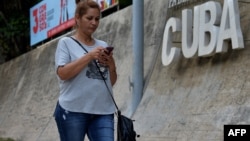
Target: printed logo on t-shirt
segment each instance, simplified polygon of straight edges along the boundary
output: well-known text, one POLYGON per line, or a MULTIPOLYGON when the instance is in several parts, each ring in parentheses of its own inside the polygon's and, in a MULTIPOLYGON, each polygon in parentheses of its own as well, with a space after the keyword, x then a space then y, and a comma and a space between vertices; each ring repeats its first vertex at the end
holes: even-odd
POLYGON ((102 77, 96 65, 95 66, 95 62, 92 61, 92 62, 88 64, 88 68, 86 74, 87 77, 93 79, 97 79, 101 80, 104 78, 106 81, 107 77, 108 71, 107 67, 101 66, 101 65, 97 63, 103 75, 103 78, 102 77))

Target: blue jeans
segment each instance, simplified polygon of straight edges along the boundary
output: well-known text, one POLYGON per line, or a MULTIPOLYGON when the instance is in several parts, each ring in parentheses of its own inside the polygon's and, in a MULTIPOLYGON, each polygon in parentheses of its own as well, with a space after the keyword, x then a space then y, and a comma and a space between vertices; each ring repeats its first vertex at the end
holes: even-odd
POLYGON ((113 114, 107 115, 99 115, 80 113, 72 112, 64 110, 59 104, 57 104, 54 115, 55 117, 55 121, 56 121, 61 141, 84 141, 85 134, 86 135, 87 135, 90 141, 114 141, 114 116, 113 114))

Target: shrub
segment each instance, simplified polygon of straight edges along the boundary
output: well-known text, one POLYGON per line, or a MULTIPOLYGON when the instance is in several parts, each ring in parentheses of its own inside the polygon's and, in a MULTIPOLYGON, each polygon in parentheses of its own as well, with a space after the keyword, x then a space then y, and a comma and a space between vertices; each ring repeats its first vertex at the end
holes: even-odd
POLYGON ((16 141, 10 138, 4 138, 0 137, 0 141, 16 141))

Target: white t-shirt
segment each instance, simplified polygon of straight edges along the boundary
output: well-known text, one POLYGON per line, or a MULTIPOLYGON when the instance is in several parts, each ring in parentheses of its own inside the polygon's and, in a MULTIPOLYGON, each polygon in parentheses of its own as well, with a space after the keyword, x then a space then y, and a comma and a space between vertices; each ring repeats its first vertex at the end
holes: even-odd
MULTIPOLYGON (((98 70, 94 61, 94 60, 88 64, 77 76, 68 80, 63 81, 58 76, 59 82, 60 92, 59 101, 60 105, 66 110, 73 112, 87 113, 94 114, 111 114, 115 112, 115 106, 110 94, 110 91, 113 95, 112 87, 110 79, 110 74, 107 67, 103 69, 103 75, 108 86, 107 88, 102 77, 98 70)), ((59 40, 56 51, 55 56, 55 64, 56 70, 60 66, 62 66, 75 60, 85 55, 86 53, 79 44, 72 39, 68 37, 64 37, 59 40)), ((95 43, 93 46, 89 46, 82 44, 87 51, 90 51, 98 46, 108 47, 107 43, 103 41, 95 39, 95 43)))

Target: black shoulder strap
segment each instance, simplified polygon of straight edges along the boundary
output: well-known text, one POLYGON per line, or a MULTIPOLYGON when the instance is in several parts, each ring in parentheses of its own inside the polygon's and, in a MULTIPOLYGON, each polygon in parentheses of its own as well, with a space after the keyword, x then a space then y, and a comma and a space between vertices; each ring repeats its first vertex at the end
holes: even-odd
MULTIPOLYGON (((115 105, 118 112, 119 114, 120 111, 116 103, 110 90, 104 77, 102 72, 101 72, 100 68, 97 63, 98 62, 94 61, 96 66, 97 67, 100 74, 103 80, 104 81, 106 86, 113 101, 115 105)), ((69 38, 73 39, 76 43, 78 43, 81 48, 87 53, 88 53, 88 52, 80 42, 72 37, 69 38)))
POLYGON ((82 46, 82 45, 79 41, 72 37, 69 38, 73 39, 76 43, 78 43, 81 48, 87 53, 89 52, 82 46))

